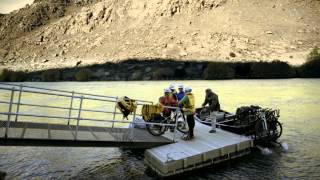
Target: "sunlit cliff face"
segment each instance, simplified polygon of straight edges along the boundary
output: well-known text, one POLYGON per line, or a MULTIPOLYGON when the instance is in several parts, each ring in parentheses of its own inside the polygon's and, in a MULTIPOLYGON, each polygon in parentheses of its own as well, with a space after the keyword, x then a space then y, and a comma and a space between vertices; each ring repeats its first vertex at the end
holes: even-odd
MULTIPOLYGON (((7 68, 15 70, 25 70, 32 71, 56 68, 75 67, 80 61, 82 65, 102 64, 109 62, 118 62, 130 59, 163 59, 207 61, 239 61, 248 60, 267 61, 280 60, 296 65, 304 64, 308 53, 316 46, 320 47, 320 21, 319 17, 320 1, 316 0, 303 1, 281 0, 266 1, 252 0, 243 1, 223 0, 190 1, 182 0, 101 0, 97 1, 79 0, 64 1, 70 3, 50 3, 52 0, 35 0, 33 4, 29 7, 2 17, 0 23, 0 63, 7 68)), ((0 0, 0 7, 7 11, 9 4, 17 6, 23 0, 0 0)))
POLYGON ((27 4, 32 4, 34 0, 0 0, 0 13, 3 14, 7 14, 15 10, 17 10, 23 7, 27 4))

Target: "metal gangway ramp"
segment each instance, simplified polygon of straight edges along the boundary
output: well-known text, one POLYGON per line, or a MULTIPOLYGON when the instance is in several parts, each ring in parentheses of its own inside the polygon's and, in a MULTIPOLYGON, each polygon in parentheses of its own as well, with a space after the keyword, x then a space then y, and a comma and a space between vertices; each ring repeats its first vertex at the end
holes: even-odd
MULTIPOLYGON (((144 129, 133 127, 141 125, 133 120, 141 115, 137 113, 143 104, 153 104, 149 101, 136 100, 138 106, 137 111, 130 115, 131 120, 116 120, 122 119, 122 113, 117 112, 116 104, 119 98, 110 96, 99 95, 62 90, 44 88, 18 84, 0 83, 0 146, 60 146, 83 147, 113 147, 136 148, 149 148, 172 143, 175 138, 171 139, 161 136, 157 137, 150 134, 144 129)), ((160 124, 163 126, 175 126, 171 124, 160 124)))

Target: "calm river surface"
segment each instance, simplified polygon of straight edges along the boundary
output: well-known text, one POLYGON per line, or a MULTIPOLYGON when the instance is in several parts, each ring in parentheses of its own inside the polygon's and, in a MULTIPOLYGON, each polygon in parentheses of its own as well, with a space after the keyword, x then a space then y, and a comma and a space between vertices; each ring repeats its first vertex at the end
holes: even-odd
MULTIPOLYGON (((185 179, 285 179, 320 179, 320 79, 288 79, 286 80, 238 80, 216 81, 182 81, 180 82, 193 88, 198 107, 204 99, 204 90, 210 86, 219 96, 221 105, 223 109, 233 112, 240 106, 253 104, 267 107, 280 109, 280 120, 283 124, 284 131, 280 141, 289 144, 289 151, 283 152, 278 148, 272 149, 274 154, 264 155, 257 151, 245 157, 225 163, 215 167, 210 167, 181 176, 185 179)), ((149 171, 143 161, 143 152, 135 152, 113 148, 62 148, 40 147, 0 147, 0 171, 6 171, 8 179, 105 179, 155 179, 159 178, 149 171)), ((23 84, 41 87, 69 90, 114 96, 121 96, 125 95, 137 99, 150 100, 156 102, 165 87, 172 83, 181 83, 170 81, 139 81, 137 82, 75 82, 39 83, 23 83, 23 84)), ((8 100, 8 96, 0 90, 0 98, 8 100)), ((59 104, 60 99, 50 99, 52 103, 59 104)), ((6 107, 0 106, 0 112, 7 111, 6 107)), ((35 97, 35 101, 40 101, 35 97)))

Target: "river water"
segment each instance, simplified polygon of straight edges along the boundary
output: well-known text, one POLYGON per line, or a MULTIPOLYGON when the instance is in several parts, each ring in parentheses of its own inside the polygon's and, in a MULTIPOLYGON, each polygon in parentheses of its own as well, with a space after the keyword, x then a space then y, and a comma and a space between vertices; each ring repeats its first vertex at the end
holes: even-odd
MULTIPOLYGON (((269 155, 265 155, 258 151, 254 151, 250 155, 215 166, 212 166, 180 176, 185 179, 225 179, 320 179, 320 79, 282 79, 280 80, 234 80, 212 81, 148 81, 126 82, 90 82, 22 83, 33 86, 69 90, 114 96, 121 96, 125 95, 137 99, 149 100, 156 102, 165 87, 172 83, 182 83, 193 88, 197 106, 201 105, 204 98, 204 90, 209 87, 218 94, 222 108, 233 113, 237 107, 245 105, 259 105, 263 107, 280 108, 280 120, 283 124, 283 134, 279 140, 288 144, 289 148, 286 153, 278 148, 272 149, 273 153, 269 155)), ((92 148, 14 147, 0 147, 0 171, 6 171, 8 179, 126 179, 157 179, 158 177, 147 168, 143 161, 143 152, 124 150, 117 148, 92 148)), ((7 94, 0 93, 0 99, 8 98, 7 94)), ((0 107, 0 112, 7 111, 4 107, 0 107)), ((50 102, 59 101, 51 98, 50 102)))

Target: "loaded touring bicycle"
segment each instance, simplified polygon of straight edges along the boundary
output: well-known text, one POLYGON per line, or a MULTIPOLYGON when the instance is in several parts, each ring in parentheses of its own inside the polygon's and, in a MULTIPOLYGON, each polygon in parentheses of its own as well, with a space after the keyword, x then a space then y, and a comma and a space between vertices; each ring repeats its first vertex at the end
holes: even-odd
MULTIPOLYGON (((245 106, 237 108, 236 113, 234 114, 227 112, 222 110, 218 112, 217 117, 217 121, 216 125, 222 129, 238 134, 252 137, 256 143, 265 143, 276 142, 279 137, 281 136, 282 132, 282 124, 277 120, 280 116, 280 111, 267 108, 263 108, 256 106, 250 105, 252 106, 245 106)), ((196 110, 195 119, 199 122, 211 126, 211 122, 209 114, 203 111, 203 108, 197 108, 196 110)))

